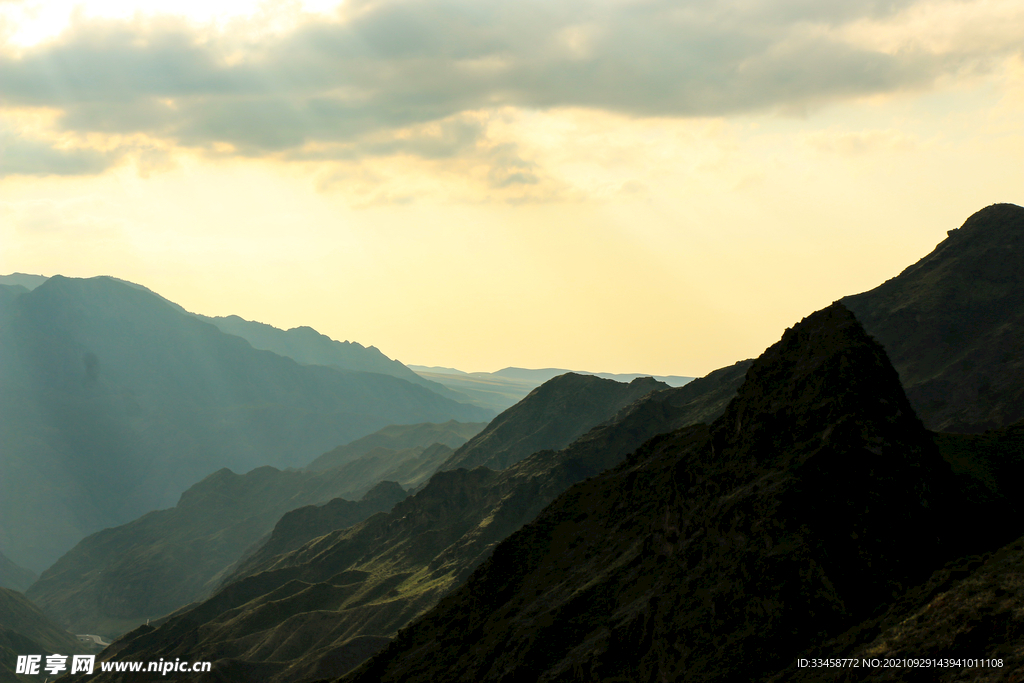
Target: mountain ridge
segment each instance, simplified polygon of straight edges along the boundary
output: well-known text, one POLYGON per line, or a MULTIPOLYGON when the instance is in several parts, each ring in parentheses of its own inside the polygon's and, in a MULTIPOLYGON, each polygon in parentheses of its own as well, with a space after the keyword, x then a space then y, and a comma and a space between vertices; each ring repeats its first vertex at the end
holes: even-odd
POLYGON ((5 445, 8 470, 0 485, 0 549, 17 564, 40 571, 90 532, 127 522, 152 509, 171 506, 184 489, 222 466, 245 472, 258 465, 301 466, 325 451, 392 423, 481 419, 487 412, 448 400, 425 388, 391 376, 301 365, 291 359, 253 349, 248 343, 195 318, 148 290, 105 278, 79 280, 56 276, 0 307, 0 380, 6 389, 0 396, 0 439, 5 445))
POLYGON ((736 397, 710 427, 698 425, 655 437, 615 468, 570 488, 531 522, 497 546, 490 558, 461 586, 416 623, 404 629, 385 650, 343 680, 349 683, 441 680, 464 681, 558 680, 749 679, 772 673, 799 646, 877 609, 906 586, 926 577, 930 565, 944 554, 946 541, 934 535, 948 519, 935 519, 920 502, 936 507, 951 494, 952 475, 910 407, 886 355, 840 303, 804 319, 754 363, 736 397))

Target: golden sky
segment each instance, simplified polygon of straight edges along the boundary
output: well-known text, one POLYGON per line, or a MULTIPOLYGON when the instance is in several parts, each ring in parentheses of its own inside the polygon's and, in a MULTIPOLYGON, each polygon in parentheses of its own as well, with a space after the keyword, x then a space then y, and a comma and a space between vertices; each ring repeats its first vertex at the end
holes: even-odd
POLYGON ((372 345, 406 363, 486 370, 514 366, 697 375, 760 353, 798 319, 844 295, 871 289, 923 256, 973 212, 997 201, 1024 204, 1024 9, 1019 0, 592 0, 364 0, 266 3, 199 0, 84 2, 0 0, 0 271, 86 277, 105 273, 142 284, 191 310, 210 315, 236 314, 284 328, 307 324, 335 338, 372 345))

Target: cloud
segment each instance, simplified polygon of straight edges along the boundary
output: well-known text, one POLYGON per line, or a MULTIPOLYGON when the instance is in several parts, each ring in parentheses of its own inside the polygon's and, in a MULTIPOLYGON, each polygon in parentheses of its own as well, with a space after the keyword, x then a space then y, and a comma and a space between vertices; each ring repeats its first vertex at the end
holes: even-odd
MULTIPOLYGON (((901 17, 927 14, 928 1, 886 0, 858 3, 812 0, 623 0, 546 2, 498 0, 346 0, 336 21, 315 20, 257 42, 228 32, 208 33, 177 21, 80 22, 55 41, 0 59, 0 90, 6 107, 47 107, 60 109, 59 128, 77 133, 143 134, 195 149, 229 145, 235 154, 254 156, 285 154, 297 159, 330 154, 351 156, 414 155, 430 159, 476 152, 481 130, 464 121, 428 134, 403 138, 396 132, 460 117, 461 113, 506 107, 537 109, 576 107, 615 112, 629 116, 700 117, 770 110, 797 111, 846 98, 927 87, 941 77, 1021 50, 1002 23, 993 42, 978 41, 984 18, 971 22, 971 39, 962 45, 947 35, 937 51, 920 41, 902 49, 884 49, 870 38, 883 29, 900 31, 901 17)), ((529 167, 521 164, 494 175, 493 185, 537 182, 529 167)), ((96 156, 63 156, 64 168, 90 171, 103 161, 96 156)), ((960 16, 981 4, 961 3, 960 16)))
POLYGON ((90 149, 60 149, 42 141, 28 139, 8 132, 0 131, 0 178, 12 175, 87 175, 98 174, 116 163, 119 157, 118 153, 102 152, 90 149))

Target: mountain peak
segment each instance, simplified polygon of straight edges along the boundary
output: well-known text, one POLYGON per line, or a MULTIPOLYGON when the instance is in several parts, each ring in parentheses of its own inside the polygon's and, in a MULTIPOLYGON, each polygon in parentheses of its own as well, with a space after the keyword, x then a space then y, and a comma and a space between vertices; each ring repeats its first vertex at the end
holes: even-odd
POLYGON ((628 384, 590 375, 567 373, 550 379, 535 389, 522 400, 496 417, 486 428, 457 450, 440 469, 471 468, 484 466, 503 470, 539 450, 563 448, 590 429, 615 415, 618 411, 651 392, 669 387, 651 378, 639 378, 628 384))
POLYGON ((898 373, 911 404, 929 430, 958 432, 979 432, 1012 424, 1024 417, 1024 360, 1020 353, 1024 323, 1024 208, 1010 204, 995 204, 973 214, 924 258, 873 290, 842 300, 885 349, 898 373))
POLYGON ((789 654, 872 613, 927 575, 948 549, 945 523, 951 474, 909 406, 886 355, 844 305, 837 303, 810 316, 789 330, 751 366, 736 397, 711 427, 696 425, 653 438, 619 466, 573 486, 530 523, 498 545, 489 559, 457 590, 397 637, 387 650, 352 675, 350 683, 367 681, 508 680, 508 671, 525 680, 757 680, 792 663, 789 654))
POLYGON ((857 432, 862 433, 856 441, 876 443, 883 439, 880 425, 889 425, 893 433, 912 433, 923 440, 925 432, 905 396, 896 373, 880 345, 868 335, 852 313, 841 303, 836 303, 809 316, 790 329, 751 366, 737 395, 712 428, 717 447, 778 452, 780 448, 849 440, 857 432))

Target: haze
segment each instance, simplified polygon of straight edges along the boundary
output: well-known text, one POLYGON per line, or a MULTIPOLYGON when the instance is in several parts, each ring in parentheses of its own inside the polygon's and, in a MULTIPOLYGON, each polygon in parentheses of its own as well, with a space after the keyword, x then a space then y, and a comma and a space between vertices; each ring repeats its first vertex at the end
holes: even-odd
POLYGON ((862 2, 779 0, 485 2, 467 0, 240 3, 223 2, 69 3, 3 0, 0 14, 0 272, 113 276, 137 282, 198 313, 235 314, 284 328, 307 324, 335 338, 371 344, 406 363, 490 371, 507 365, 695 375, 759 354, 794 321, 840 297, 872 288, 922 256, 979 207, 998 202, 1024 203, 1024 6, 1014 0, 862 2))

